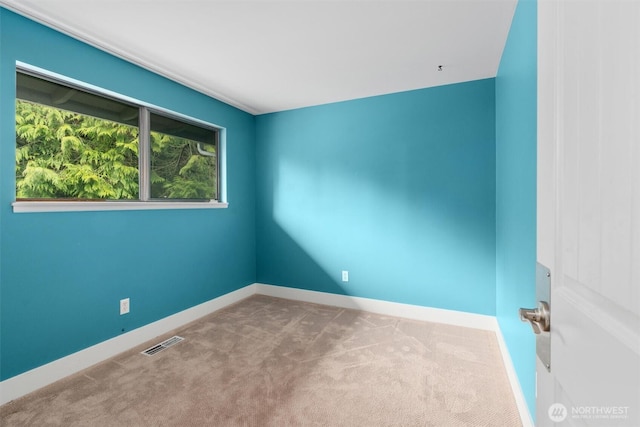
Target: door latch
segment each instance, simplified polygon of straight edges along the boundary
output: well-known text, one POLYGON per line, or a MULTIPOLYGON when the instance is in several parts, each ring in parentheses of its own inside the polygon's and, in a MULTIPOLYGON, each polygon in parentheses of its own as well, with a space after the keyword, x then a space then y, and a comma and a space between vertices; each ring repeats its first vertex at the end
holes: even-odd
POLYGON ((548 303, 544 301, 538 301, 538 307, 534 309, 519 308, 519 313, 521 321, 529 321, 535 334, 539 334, 542 332, 546 332, 550 330, 550 312, 548 303))

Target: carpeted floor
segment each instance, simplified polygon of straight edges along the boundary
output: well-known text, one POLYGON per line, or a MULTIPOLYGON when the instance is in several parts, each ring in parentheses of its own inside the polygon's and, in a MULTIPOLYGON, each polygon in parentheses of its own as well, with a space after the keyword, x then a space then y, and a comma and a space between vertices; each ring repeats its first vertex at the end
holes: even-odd
POLYGON ((174 332, 185 340, 153 356, 143 355, 139 352, 173 335, 168 335, 0 407, 1 426, 378 426, 521 426, 494 332, 404 319, 351 310, 255 295, 174 332))

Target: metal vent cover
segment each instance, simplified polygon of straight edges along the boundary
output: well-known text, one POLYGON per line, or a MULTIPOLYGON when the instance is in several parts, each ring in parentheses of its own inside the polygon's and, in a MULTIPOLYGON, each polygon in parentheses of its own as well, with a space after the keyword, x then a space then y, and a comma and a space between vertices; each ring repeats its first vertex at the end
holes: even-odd
POLYGON ((170 338, 143 351, 140 353, 148 356, 152 356, 184 340, 184 338, 178 336, 174 336, 170 338))

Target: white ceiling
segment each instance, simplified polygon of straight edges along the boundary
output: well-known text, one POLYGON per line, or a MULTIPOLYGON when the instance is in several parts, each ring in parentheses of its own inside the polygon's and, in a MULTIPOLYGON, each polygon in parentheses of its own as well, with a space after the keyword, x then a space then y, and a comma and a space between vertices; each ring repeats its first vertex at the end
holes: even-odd
POLYGON ((492 77, 496 75, 517 0, 327 1, 299 0, 295 1, 139 0, 0 0, 4 6, 253 114, 270 112, 492 77))

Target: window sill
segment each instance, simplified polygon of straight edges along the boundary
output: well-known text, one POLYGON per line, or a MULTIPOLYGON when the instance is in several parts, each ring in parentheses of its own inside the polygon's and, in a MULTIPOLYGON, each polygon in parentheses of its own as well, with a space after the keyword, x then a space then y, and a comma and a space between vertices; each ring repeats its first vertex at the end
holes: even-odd
POLYGON ((15 213, 50 212, 69 212, 92 211, 113 211, 136 210, 157 210, 180 209, 208 209, 227 208, 229 203, 216 201, 204 202, 199 202, 177 201, 172 202, 158 201, 150 201, 146 202, 140 201, 17 201, 12 203, 13 211, 15 213))

